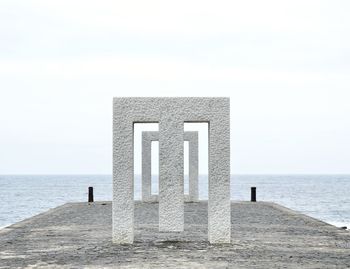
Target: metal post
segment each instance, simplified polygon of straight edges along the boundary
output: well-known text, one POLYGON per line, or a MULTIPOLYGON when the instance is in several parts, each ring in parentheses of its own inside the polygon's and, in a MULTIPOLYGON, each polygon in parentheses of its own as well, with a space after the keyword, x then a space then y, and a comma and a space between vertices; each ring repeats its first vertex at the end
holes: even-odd
POLYGON ((93 187, 89 187, 88 190, 88 202, 94 202, 93 191, 93 187))
POLYGON ((251 187, 251 202, 256 202, 256 187, 251 187))

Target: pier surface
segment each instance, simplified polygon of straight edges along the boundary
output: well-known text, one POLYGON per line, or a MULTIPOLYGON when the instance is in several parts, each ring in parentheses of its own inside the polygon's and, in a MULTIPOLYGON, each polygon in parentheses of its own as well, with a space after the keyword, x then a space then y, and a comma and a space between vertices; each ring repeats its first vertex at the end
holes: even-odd
POLYGON ((114 245, 111 240, 111 202, 96 202, 94 203, 69 203, 0 230, 0 268, 328 268, 350 268, 350 233, 325 223, 272 203, 260 202, 232 202, 231 210, 232 220, 232 243, 227 245, 210 245, 207 241, 207 202, 185 203, 185 231, 181 233, 158 233, 158 203, 135 203, 135 243, 131 245, 114 245))

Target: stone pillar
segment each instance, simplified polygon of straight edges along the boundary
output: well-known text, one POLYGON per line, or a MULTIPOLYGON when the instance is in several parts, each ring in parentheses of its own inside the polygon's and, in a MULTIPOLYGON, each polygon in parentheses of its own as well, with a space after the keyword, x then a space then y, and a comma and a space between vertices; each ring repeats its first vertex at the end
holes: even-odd
POLYGON ((141 177, 142 193, 142 201, 146 202, 150 202, 153 201, 151 193, 151 178, 152 180, 151 169, 152 163, 151 152, 152 134, 149 134, 152 132, 142 132, 142 173, 141 177))
MULTIPOLYGON (((183 180, 184 176, 183 159, 183 143, 184 139, 183 134, 183 121, 179 120, 175 115, 170 119, 167 112, 161 119, 159 125, 159 231, 184 231, 184 184, 183 180)), ((164 107, 164 111, 172 108, 171 104, 168 108, 164 107)))
POLYGON ((199 151, 198 142, 198 132, 185 132, 184 137, 185 135, 185 141, 189 141, 189 194, 188 201, 193 202, 194 202, 199 200, 198 181, 198 149, 199 151))
POLYGON ((120 118, 122 115, 114 111, 113 130, 113 198, 112 207, 113 229, 113 242, 120 244, 129 244, 133 243, 134 235, 134 188, 133 179, 134 175, 133 162, 133 125, 132 121, 128 121, 120 118))
POLYGON ((208 232, 209 242, 214 244, 221 243, 230 243, 231 232, 230 185, 230 116, 229 101, 225 102, 220 102, 220 107, 217 107, 214 119, 209 123, 209 159, 208 210, 208 232))

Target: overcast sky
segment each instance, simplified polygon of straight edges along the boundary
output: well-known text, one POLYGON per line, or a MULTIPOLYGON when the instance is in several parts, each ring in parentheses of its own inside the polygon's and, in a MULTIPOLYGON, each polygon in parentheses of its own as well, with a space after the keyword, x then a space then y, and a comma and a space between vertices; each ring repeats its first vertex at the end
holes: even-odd
POLYGON ((111 173, 112 161, 112 96, 231 96, 231 173, 350 173, 350 0, 266 1, 189 1, 73 1, 31 1, 1 0, 0 8, 0 174, 32 174, 111 173))

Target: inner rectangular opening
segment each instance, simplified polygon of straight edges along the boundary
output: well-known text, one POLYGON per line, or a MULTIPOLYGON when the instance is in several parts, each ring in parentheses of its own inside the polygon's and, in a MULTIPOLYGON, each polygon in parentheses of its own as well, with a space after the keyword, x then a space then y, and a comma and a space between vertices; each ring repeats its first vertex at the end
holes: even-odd
POLYGON ((154 195, 158 195, 159 193, 159 141, 152 141, 151 146, 151 176, 152 174, 151 183, 151 194, 154 195))
POLYGON ((184 141, 184 194, 187 195, 189 194, 189 141, 184 141))
MULTIPOLYGON (((134 144, 133 142, 134 147, 133 151, 134 157, 134 199, 136 200, 140 200, 142 196, 142 177, 141 179, 142 173, 142 132, 147 131, 157 131, 158 133, 159 128, 159 124, 157 123, 134 123, 134 144)), ((157 163, 158 166, 158 162, 151 160, 152 163, 157 163)), ((153 169, 153 171, 157 171, 157 175, 158 174, 158 170, 157 169, 153 169)))
MULTIPOLYGON (((184 122, 184 131, 198 131, 198 182, 199 200, 208 200, 208 150, 209 144, 208 140, 209 136, 209 122, 184 122)), ((185 163, 186 164, 190 163, 187 160, 185 163)), ((187 154, 184 156, 188 156, 188 152, 187 154)))

